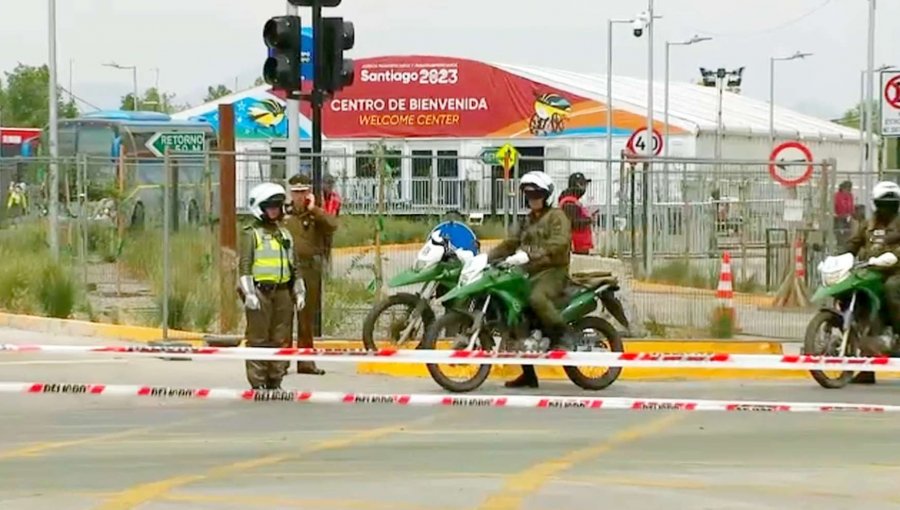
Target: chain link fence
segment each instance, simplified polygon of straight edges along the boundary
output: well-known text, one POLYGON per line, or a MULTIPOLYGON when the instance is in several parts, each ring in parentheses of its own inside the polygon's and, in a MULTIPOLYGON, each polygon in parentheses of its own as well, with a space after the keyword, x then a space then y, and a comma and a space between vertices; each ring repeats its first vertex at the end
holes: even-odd
MULTIPOLYGON (((812 164, 812 178, 790 190, 774 181, 767 161, 672 160, 655 162, 521 156, 508 174, 492 161, 458 156, 451 151, 417 151, 402 155, 374 144, 369 152, 323 154, 323 165, 342 201, 339 230, 335 237, 330 270, 324 288, 323 335, 358 339, 363 318, 381 292, 411 289, 385 289, 385 282, 414 263, 415 254, 428 232, 440 221, 451 217, 470 223, 487 249, 504 236, 507 227, 527 212, 518 191, 518 177, 531 170, 547 171, 554 178, 557 194, 567 188, 569 175, 581 172, 591 180, 582 202, 592 214, 596 255, 576 258, 580 268, 613 270, 623 281, 623 296, 638 333, 674 337, 708 337, 710 313, 719 305, 714 295, 725 250, 732 255, 739 332, 749 335, 789 339, 801 338, 810 311, 771 308, 772 296, 793 266, 797 238, 802 242, 808 288, 815 287, 816 263, 835 249, 834 195, 840 182, 862 183, 861 174, 841 172, 826 161, 812 164)), ((60 236, 73 278, 84 293, 87 306, 73 315, 92 320, 160 327, 166 313, 167 336, 177 339, 181 331, 240 335, 243 315, 235 291, 221 275, 236 272, 235 255, 219 248, 220 152, 144 159, 83 157, 60 160, 60 236), (170 217, 168 237, 163 227, 170 217)), ((32 225, 45 230, 49 159, 12 158, 0 161, 0 189, 3 193, 5 231, 32 225)), ((311 166, 310 154, 289 155, 268 151, 235 153, 238 222, 246 221, 248 191, 261 181, 279 181, 311 166)), ((782 170, 802 174, 807 164, 784 163, 782 170)))

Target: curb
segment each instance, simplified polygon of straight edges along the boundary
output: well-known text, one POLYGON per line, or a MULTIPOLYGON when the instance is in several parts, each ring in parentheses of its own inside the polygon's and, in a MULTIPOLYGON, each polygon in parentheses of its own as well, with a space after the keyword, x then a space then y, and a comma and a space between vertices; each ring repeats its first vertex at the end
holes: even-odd
MULTIPOLYGON (((37 332, 101 338, 109 340, 120 340, 140 342, 156 342, 162 340, 162 330, 158 328, 124 325, 118 325, 68 319, 61 319, 5 313, 0 313, 0 327, 5 327, 37 332)), ((203 345, 203 334, 174 330, 169 329, 169 340, 186 342, 199 345, 203 345)))
MULTIPOLYGON (((633 291, 638 292, 652 294, 666 294, 693 297, 703 297, 716 298, 716 290, 695 288, 689 287, 634 280, 631 285, 633 291)), ((735 304, 753 305, 763 308, 767 307, 771 308, 774 302, 774 297, 761 294, 751 294, 735 292, 734 297, 735 304)))

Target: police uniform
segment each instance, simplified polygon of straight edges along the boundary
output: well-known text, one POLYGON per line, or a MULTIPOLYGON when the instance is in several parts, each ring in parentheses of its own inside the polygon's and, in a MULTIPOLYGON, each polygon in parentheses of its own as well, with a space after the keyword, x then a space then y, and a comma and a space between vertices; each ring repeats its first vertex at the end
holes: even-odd
MULTIPOLYGON (((304 299, 305 291, 295 283, 299 280, 298 270, 293 258, 293 242, 289 231, 276 223, 259 220, 243 229, 240 247, 239 270, 240 281, 239 288, 246 307, 246 328, 245 335, 247 346, 273 348, 290 347, 293 327, 292 323, 294 308, 304 299), (255 305, 248 305, 248 299, 252 299, 255 305), (254 297, 247 297, 252 293, 254 297)), ((246 376, 251 387, 255 389, 279 389, 289 366, 289 362, 247 360, 246 365, 246 376)))
MULTIPOLYGON (((293 204, 292 211, 285 220, 284 225, 294 239, 294 257, 306 287, 306 306, 298 312, 297 347, 312 349, 316 319, 316 310, 320 307, 321 295, 321 284, 323 272, 327 258, 330 238, 338 228, 338 220, 335 216, 324 211, 318 204, 308 209, 299 204, 293 204)), ((311 189, 311 180, 308 175, 295 175, 289 182, 291 189, 311 189)), ((314 362, 298 362, 298 373, 322 375, 324 371, 317 368, 314 362)))

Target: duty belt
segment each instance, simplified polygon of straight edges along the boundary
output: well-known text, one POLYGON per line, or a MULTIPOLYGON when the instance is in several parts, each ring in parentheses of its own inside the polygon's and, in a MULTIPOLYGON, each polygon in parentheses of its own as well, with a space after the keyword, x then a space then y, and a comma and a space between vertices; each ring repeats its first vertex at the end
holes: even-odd
POLYGON ((270 293, 279 290, 285 290, 290 289, 290 283, 281 283, 277 284, 275 283, 259 282, 255 282, 256 288, 264 293, 270 293))

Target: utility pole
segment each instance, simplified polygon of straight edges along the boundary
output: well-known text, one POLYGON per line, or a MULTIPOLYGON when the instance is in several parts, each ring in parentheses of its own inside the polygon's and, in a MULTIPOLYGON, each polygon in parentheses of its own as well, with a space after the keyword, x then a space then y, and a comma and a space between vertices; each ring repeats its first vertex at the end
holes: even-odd
POLYGON ((48 66, 49 74, 49 113, 50 173, 50 180, 48 192, 49 197, 49 227, 48 238, 51 255, 55 261, 59 259, 58 216, 59 171, 58 160, 58 111, 57 88, 56 21, 56 0, 48 0, 49 16, 49 62, 48 66))

